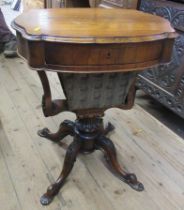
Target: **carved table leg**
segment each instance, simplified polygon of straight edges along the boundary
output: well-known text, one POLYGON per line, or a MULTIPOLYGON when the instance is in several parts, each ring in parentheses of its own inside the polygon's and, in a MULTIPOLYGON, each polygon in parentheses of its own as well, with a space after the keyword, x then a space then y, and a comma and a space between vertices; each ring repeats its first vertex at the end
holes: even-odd
POLYGON ((74 140, 69 146, 67 150, 64 162, 63 169, 59 177, 54 184, 48 187, 47 191, 40 199, 41 205, 48 205, 53 199, 63 185, 65 180, 71 171, 72 169, 78 153, 83 152, 87 153, 92 152, 96 149, 103 149, 106 155, 106 159, 108 163, 116 174, 117 174, 119 178, 130 186, 134 189, 138 191, 143 191, 144 187, 139 181, 138 183, 136 176, 133 174, 128 173, 121 168, 117 160, 115 147, 113 142, 109 139, 104 136, 114 129, 114 127, 110 122, 105 129, 103 125, 103 120, 100 118, 88 118, 80 119, 80 118, 73 122, 66 120, 62 122, 59 129, 56 133, 52 133, 46 128, 38 132, 39 135, 48 139, 54 142, 57 142, 63 138, 67 135, 71 135, 74 136, 74 140))
POLYGON ((63 185, 65 180, 71 171, 73 167, 74 163, 76 160, 76 158, 81 146, 81 140, 77 138, 74 139, 74 140, 69 146, 67 150, 64 162, 63 169, 60 175, 54 184, 50 185, 47 190, 47 192, 43 195, 41 196, 40 201, 42 205, 48 205, 53 199, 55 195, 57 195, 60 189, 63 185))
POLYGON ((71 121, 67 120, 63 121, 60 125, 59 130, 55 133, 51 133, 49 129, 48 128, 44 128, 44 129, 38 131, 38 135, 45 138, 50 140, 54 142, 57 142, 61 140, 68 135, 73 135, 74 127, 74 125, 75 123, 71 121))
POLYGON ((97 148, 100 148, 104 150, 106 154, 106 159, 108 164, 112 167, 113 171, 117 174, 119 178, 130 186, 134 189, 138 191, 143 191, 144 189, 144 187, 142 183, 138 182, 136 176, 133 174, 128 173, 123 170, 119 164, 116 155, 116 150, 114 145, 112 141, 104 136, 102 136, 98 139, 97 144, 97 148))

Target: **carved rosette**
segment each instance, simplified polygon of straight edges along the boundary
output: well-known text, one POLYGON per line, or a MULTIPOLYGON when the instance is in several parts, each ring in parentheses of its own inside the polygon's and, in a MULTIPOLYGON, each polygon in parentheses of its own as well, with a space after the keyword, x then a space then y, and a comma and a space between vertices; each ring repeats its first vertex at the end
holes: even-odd
MULTIPOLYGON (((138 78, 137 86, 166 106, 184 118, 184 32, 178 31, 179 35, 175 42, 171 62, 167 64, 163 64, 156 67, 150 68, 140 74, 138 78)), ((169 20, 174 28, 181 30, 184 30, 184 6, 179 9, 172 6, 174 5, 167 3, 167 5, 160 1, 156 1, 150 0, 151 1, 142 0, 141 3, 140 8, 142 11, 161 16, 169 20)))

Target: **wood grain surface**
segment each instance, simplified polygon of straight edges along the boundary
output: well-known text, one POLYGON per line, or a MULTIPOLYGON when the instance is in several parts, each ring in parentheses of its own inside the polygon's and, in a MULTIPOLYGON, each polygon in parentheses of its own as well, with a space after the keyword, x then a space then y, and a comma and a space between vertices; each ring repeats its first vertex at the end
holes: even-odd
POLYGON ((104 9, 100 8, 82 9, 57 9, 31 10, 21 15, 15 19, 12 25, 17 32, 18 48, 18 53, 27 60, 29 65, 36 70, 41 69, 53 70, 61 72, 89 73, 102 72, 116 72, 140 70, 161 63, 169 62, 171 56, 173 44, 176 34, 174 30, 166 19, 134 10, 118 9, 104 9))
POLYGON ((13 23, 13 27, 17 30, 22 32, 23 35, 28 39, 46 40, 50 41, 53 40, 58 41, 79 43, 83 42, 92 43, 108 43, 131 42, 139 42, 162 39, 175 36, 175 32, 168 21, 162 18, 134 10, 118 9, 114 9, 108 10, 99 8, 87 9, 63 9, 31 10, 17 17, 13 23))

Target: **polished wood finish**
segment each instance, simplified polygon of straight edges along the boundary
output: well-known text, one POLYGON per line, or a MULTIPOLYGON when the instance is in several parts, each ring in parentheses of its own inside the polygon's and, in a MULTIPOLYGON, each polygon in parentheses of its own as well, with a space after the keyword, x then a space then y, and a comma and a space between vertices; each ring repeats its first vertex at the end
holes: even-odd
POLYGON ((18 49, 19 54, 24 57, 32 68, 38 68, 55 69, 55 71, 83 73, 86 72, 93 73, 91 72, 130 71, 140 69, 157 64, 161 62, 169 62, 172 49, 172 44, 176 35, 174 31, 167 20, 137 11, 133 10, 126 10, 114 9, 110 10, 98 9, 49 9, 47 10, 32 10, 16 18, 12 25, 16 30, 19 44, 18 49), (34 17, 32 21, 29 21, 30 17, 34 17))
POLYGON ((87 119, 79 119, 74 122, 68 121, 64 121, 61 125, 59 130, 57 133, 53 134, 46 128, 37 132, 40 136, 48 139, 54 142, 58 142, 68 135, 74 136, 74 139, 67 149, 62 172, 58 178, 55 183, 48 187, 47 192, 42 196, 40 200, 43 205, 48 205, 59 191, 63 185, 65 180, 69 174, 72 169, 77 157, 78 152, 86 153, 90 153, 96 150, 100 150, 104 151, 107 163, 112 170, 112 172, 116 174, 119 178, 130 186, 137 191, 142 191, 144 188, 143 184, 137 181, 135 174, 129 173, 122 169, 118 162, 115 147, 112 141, 106 137, 105 137, 110 131, 114 130, 114 126, 109 123, 105 129, 103 125, 103 120, 100 118, 89 118, 87 119))
POLYGON ((109 123, 106 129, 102 119, 105 110, 111 107, 119 107, 124 109, 133 107, 135 95, 135 80, 137 71, 146 67, 163 62, 169 62, 173 43, 176 36, 175 32, 172 28, 167 20, 140 12, 131 10, 122 10, 116 9, 112 10, 96 9, 67 9, 53 10, 33 10, 16 18, 12 25, 17 30, 18 50, 19 54, 26 59, 31 67, 37 70, 43 87, 44 93, 42 100, 42 106, 43 112, 46 117, 55 115, 65 110, 69 110, 77 114, 77 118, 75 122, 69 121, 64 121, 56 133, 52 133, 46 128, 39 131, 38 134, 56 143, 61 141, 65 136, 69 135, 73 136, 73 141, 68 148, 65 158, 63 169, 59 177, 54 184, 50 186, 40 200, 42 205, 48 205, 63 185, 73 166, 79 152, 88 153, 92 152, 97 149, 103 150, 109 166, 111 166, 117 176, 135 190, 140 191, 144 189, 143 185, 139 182, 134 174, 128 173, 121 168, 117 160, 114 144, 105 136, 115 128, 109 123), (61 85, 66 96, 66 100, 52 100, 51 92, 48 78, 44 70, 57 71, 61 85), (91 89, 96 91, 101 90, 105 91, 103 94, 95 96, 100 104, 90 105, 94 102, 82 97, 87 93, 91 95, 91 89), (77 93, 72 95, 73 91, 73 86, 68 86, 68 78, 74 78, 73 83, 77 84, 77 93), (90 79, 90 75, 94 78, 93 82, 97 85, 92 89, 92 82, 84 86, 80 86, 81 82, 85 84, 86 78, 90 79), (112 100, 113 96, 109 95, 104 99, 104 95, 109 92, 113 95, 118 94, 118 103, 112 100), (110 86, 103 83, 108 83, 109 79, 119 84, 115 87, 114 83, 110 86), (114 103, 107 105, 108 100, 114 103), (71 105, 74 100, 74 106, 71 105), (118 71, 122 73, 114 73, 118 71), (104 85, 105 89, 101 89, 104 85))
POLYGON ((17 31, 21 31, 21 34, 28 40, 38 40, 72 43, 131 43, 167 39, 175 37, 174 31, 169 22, 162 18, 134 10, 126 10, 117 9, 107 10, 97 8, 93 9, 62 9, 32 10, 17 17, 14 21, 14 27, 17 31), (30 17, 32 17, 32 21, 30 23, 30 17))

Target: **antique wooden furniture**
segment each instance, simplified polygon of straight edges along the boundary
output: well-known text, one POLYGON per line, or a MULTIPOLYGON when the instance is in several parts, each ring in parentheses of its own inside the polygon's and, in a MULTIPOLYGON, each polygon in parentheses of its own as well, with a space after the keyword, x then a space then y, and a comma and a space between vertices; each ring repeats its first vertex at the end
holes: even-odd
POLYGON ((175 42, 171 62, 167 64, 162 64, 158 66, 148 69, 142 73, 138 75, 137 87, 143 90, 164 105, 173 111, 181 117, 184 118, 184 54, 184 0, 173 0, 169 1, 165 0, 131 0, 133 1, 125 0, 77 0, 79 1, 71 0, 62 0, 63 4, 58 4, 58 1, 54 0, 46 0, 49 2, 54 2, 48 7, 88 7, 117 8, 129 8, 141 10, 146 12, 164 17, 170 21, 173 26, 177 31, 179 35, 175 42))
POLYGON ((150 68, 139 75, 137 84, 139 88, 143 90, 161 103, 173 111, 181 117, 184 118, 184 3, 177 3, 183 1, 178 1, 176 2, 172 1, 150 0, 142 0, 141 3, 140 10, 157 15, 164 17, 170 21, 172 25, 177 31, 179 35, 176 39, 174 44, 171 62, 167 64, 163 64, 156 67, 150 68))
POLYGON ((52 133, 46 128, 38 132, 39 135, 48 139, 54 142, 58 142, 68 135, 73 136, 74 140, 69 146, 66 153, 63 169, 57 181, 48 188, 46 193, 41 198, 41 202, 44 206, 50 203, 61 187, 72 169, 77 156, 78 152, 89 153, 97 149, 102 149, 105 153, 107 162, 120 179, 129 185, 135 190, 140 191, 144 189, 143 185, 139 182, 134 174, 128 173, 120 167, 116 157, 116 151, 113 143, 110 139, 106 137, 107 133, 114 129, 113 125, 109 123, 105 129, 102 118, 105 110, 111 107, 118 107, 124 109, 129 109, 133 106, 135 89, 135 79, 138 72, 144 68, 164 62, 169 62, 172 50, 173 43, 176 36, 175 32, 171 27, 169 22, 162 18, 134 10, 128 10, 114 9, 110 10, 100 9, 48 9, 46 10, 32 10, 17 17, 12 24, 13 28, 17 31, 18 49, 19 55, 25 58, 32 69, 37 71, 43 86, 44 92, 42 102, 43 113, 46 117, 55 115, 63 111, 68 110, 76 113, 77 118, 75 122, 66 120, 61 123, 58 132, 52 133), (47 76, 46 71, 52 71, 57 72, 62 87, 66 96, 66 100, 52 100, 51 92, 47 76))

